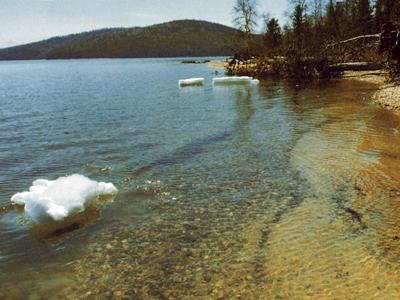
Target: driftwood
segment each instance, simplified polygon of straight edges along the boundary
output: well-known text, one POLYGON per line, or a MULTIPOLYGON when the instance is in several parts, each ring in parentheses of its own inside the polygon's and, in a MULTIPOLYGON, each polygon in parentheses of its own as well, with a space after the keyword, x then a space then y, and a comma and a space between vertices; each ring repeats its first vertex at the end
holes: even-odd
POLYGON ((371 34, 369 35, 364 35, 355 37, 341 41, 335 42, 327 45, 326 48, 335 47, 335 46, 351 42, 359 40, 370 39, 379 39, 381 35, 382 34, 371 34))
POLYGON ((332 72, 356 71, 373 71, 383 69, 381 68, 383 67, 378 64, 367 62, 353 62, 349 63, 343 63, 332 65, 329 66, 329 71, 332 72))
POLYGON ((338 71, 347 70, 363 70, 375 70, 381 68, 375 65, 382 63, 382 59, 378 53, 378 49, 381 43, 382 34, 378 33, 379 34, 371 34, 358 36, 339 41, 334 42, 327 44, 324 50, 328 56, 332 59, 333 62, 364 61, 374 62, 376 64, 371 64, 347 65, 349 66, 342 65, 336 66, 332 69, 338 68, 338 71))

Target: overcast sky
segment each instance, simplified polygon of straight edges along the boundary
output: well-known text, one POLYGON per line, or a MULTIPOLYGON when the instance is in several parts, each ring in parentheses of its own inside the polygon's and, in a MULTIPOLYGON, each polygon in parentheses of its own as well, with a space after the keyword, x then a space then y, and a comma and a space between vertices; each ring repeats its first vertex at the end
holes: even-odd
MULTIPOLYGON (((232 7, 235 0, 0 0, 0 48, 36 41, 55 36, 108 27, 123 27, 144 26, 179 19, 200 19, 232 26, 232 7)), ((259 13, 268 13, 284 22, 284 15, 287 5, 287 0, 259 0, 259 13)))

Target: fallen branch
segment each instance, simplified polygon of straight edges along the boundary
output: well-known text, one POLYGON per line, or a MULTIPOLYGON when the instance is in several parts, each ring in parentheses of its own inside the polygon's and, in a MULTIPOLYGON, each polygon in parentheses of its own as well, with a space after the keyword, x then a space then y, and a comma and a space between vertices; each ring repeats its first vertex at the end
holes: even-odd
POLYGON ((383 67, 378 64, 366 62, 353 62, 349 63, 343 63, 332 65, 329 66, 329 71, 332 72, 354 71, 373 71, 383 69, 381 68, 383 67))
POLYGON ((340 41, 333 43, 327 45, 326 48, 328 48, 336 46, 342 44, 351 42, 362 39, 371 39, 375 38, 379 39, 381 35, 382 34, 369 34, 371 35, 367 35, 359 36, 355 37, 341 41, 340 41))

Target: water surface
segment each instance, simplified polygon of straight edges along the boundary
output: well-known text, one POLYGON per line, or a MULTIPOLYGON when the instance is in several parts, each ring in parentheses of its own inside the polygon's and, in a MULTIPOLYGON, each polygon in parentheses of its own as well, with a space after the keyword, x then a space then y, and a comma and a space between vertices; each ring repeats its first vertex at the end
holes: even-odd
POLYGON ((258 86, 211 86, 215 70, 206 65, 182 65, 179 59, 127 59, 123 60, 98 60, 11 62, 0 62, 0 204, 3 208, 0 216, 0 298, 61 298, 218 299, 399 299, 400 209, 400 167, 400 117, 367 103, 374 87, 364 83, 349 81, 306 84, 265 81, 258 86), (121 190, 115 201, 80 216, 76 227, 49 235, 46 229, 25 220, 20 212, 8 206, 11 195, 28 188, 33 180, 40 178, 52 179, 71 173, 80 173, 99 181, 111 181, 121 190), (207 78, 205 87, 178 89, 178 79, 200 76, 207 78))

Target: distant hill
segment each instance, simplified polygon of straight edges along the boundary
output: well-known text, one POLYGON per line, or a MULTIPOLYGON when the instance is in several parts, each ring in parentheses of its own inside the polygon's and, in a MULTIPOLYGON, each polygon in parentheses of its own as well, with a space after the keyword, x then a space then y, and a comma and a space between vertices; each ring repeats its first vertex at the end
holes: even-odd
POLYGON ((236 48, 234 43, 238 30, 223 25, 204 21, 188 20, 180 20, 146 27, 120 28, 104 29, 48 39, 43 41, 8 48, 0 49, 0 60, 60 59, 81 58, 124 58, 157 57, 202 56, 232 55, 232 48, 236 48))

